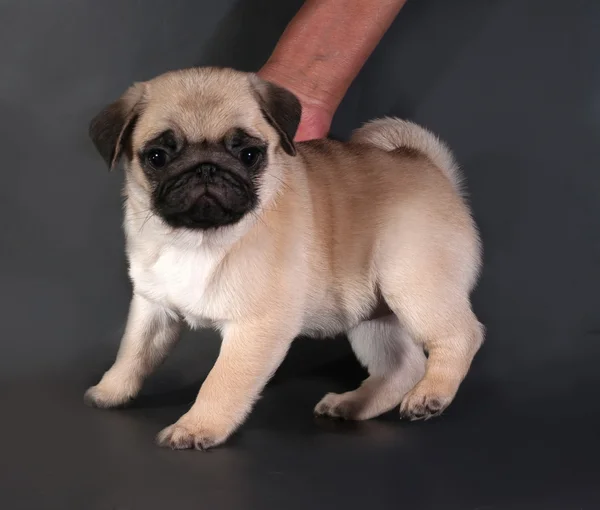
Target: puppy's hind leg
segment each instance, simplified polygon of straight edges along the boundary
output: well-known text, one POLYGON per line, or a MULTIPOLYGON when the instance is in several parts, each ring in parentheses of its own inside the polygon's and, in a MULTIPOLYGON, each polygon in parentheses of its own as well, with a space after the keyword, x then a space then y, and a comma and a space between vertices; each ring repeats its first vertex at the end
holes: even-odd
POLYGON ((315 407, 315 414, 351 420, 366 420, 380 415, 398 406, 406 393, 413 388, 422 377, 425 370, 425 356, 422 350, 409 336, 395 316, 390 315, 378 319, 364 322, 349 332, 348 337, 357 358, 369 370, 369 376, 356 390, 340 394, 328 393, 315 407))
POLYGON ((395 288, 402 288, 402 293, 395 293, 384 287, 384 297, 419 345, 423 346, 428 355, 425 374, 415 387, 403 398, 400 410, 402 417, 410 419, 425 419, 438 415, 451 403, 468 371, 475 355, 483 342, 484 329, 473 313, 467 295, 458 297, 445 286, 442 279, 423 285, 428 278, 421 278, 418 285, 410 285, 408 281, 395 288))

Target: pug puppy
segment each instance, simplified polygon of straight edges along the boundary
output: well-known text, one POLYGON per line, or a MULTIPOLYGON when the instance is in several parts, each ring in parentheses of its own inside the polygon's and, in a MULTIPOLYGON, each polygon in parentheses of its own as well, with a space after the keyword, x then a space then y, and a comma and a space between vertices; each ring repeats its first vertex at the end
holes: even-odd
POLYGON ((294 144, 294 136, 301 117, 301 105, 293 94, 252 74, 217 68, 195 68, 168 73, 134 86, 92 120, 89 133, 97 149, 111 169, 123 157, 126 163, 124 221, 127 255, 133 292, 127 325, 115 363, 84 398, 92 406, 107 408, 123 405, 137 395, 145 378, 157 368, 177 341, 182 325, 217 328, 224 336, 218 359, 204 382, 191 409, 158 435, 158 444, 176 449, 206 449, 221 444, 242 424, 297 335, 327 337, 345 332, 359 361, 366 367, 370 375, 357 389, 341 394, 329 393, 316 405, 315 414, 351 420, 367 420, 399 406, 401 417, 413 420, 437 416, 452 402, 484 338, 484 330, 471 309, 470 294, 479 274, 481 251, 478 231, 462 194, 459 172, 450 151, 433 134, 414 124, 394 118, 376 119, 356 131, 348 143, 320 140, 294 144))

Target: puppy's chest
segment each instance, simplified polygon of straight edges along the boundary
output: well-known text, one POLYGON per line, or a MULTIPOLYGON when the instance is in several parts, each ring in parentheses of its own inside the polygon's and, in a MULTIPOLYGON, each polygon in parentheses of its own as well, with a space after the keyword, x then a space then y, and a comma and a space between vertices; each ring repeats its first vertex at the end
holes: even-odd
POLYGON ((185 251, 169 248, 162 248, 157 256, 150 258, 132 256, 130 260, 130 273, 136 293, 178 314, 193 327, 201 327, 213 325, 214 323, 227 320, 227 309, 224 295, 216 281, 215 275, 221 259, 206 251, 185 251))

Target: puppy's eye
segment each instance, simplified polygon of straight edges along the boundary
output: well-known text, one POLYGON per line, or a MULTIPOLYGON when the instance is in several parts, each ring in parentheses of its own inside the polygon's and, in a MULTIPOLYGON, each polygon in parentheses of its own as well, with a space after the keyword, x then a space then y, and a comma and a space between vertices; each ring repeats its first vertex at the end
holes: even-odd
POLYGON ((146 158, 149 164, 154 168, 158 169, 163 168, 167 164, 168 160, 168 154, 164 150, 158 149, 152 149, 147 153, 146 158))
POLYGON ((262 154, 259 148, 246 148, 241 151, 239 155, 240 161, 245 165, 249 167, 254 165, 258 160, 262 154))

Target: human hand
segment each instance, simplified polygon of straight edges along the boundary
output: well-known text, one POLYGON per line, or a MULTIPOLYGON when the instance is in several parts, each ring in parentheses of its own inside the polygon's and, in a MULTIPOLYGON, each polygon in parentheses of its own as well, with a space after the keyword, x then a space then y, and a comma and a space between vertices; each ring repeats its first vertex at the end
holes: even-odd
POLYGON ((295 142, 299 142, 328 137, 330 127, 332 119, 332 115, 323 107, 318 105, 302 104, 302 113, 301 120, 295 138, 295 142))
POLYGON ((331 107, 324 102, 311 97, 304 93, 300 89, 302 84, 290 79, 287 73, 281 72, 277 69, 267 65, 262 68, 257 74, 262 78, 268 81, 285 88, 296 95, 302 106, 302 111, 301 120, 294 139, 297 142, 305 141, 327 137, 331 124, 335 108, 331 107))

